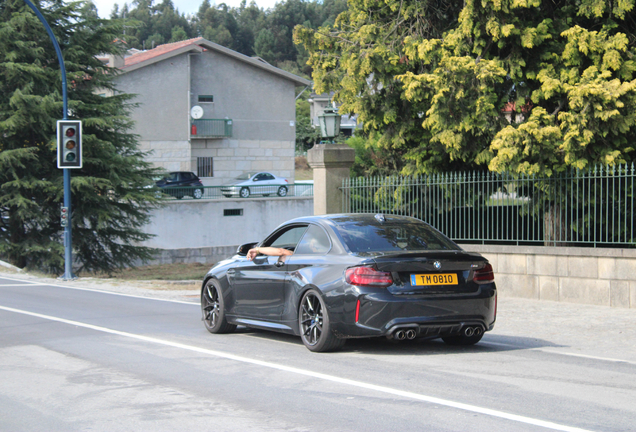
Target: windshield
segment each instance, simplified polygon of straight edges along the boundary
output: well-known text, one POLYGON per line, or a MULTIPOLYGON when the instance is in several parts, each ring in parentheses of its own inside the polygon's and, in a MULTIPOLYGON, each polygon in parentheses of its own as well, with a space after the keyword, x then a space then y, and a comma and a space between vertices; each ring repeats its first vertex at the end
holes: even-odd
POLYGON ((336 225, 337 230, 350 251, 355 253, 360 252, 414 251, 433 250, 455 250, 459 249, 452 241, 428 225, 422 222, 389 222, 381 224, 372 224, 357 222, 350 222, 336 225))
POLYGON ((256 173, 244 173, 235 178, 237 179, 235 180, 248 180, 256 173))

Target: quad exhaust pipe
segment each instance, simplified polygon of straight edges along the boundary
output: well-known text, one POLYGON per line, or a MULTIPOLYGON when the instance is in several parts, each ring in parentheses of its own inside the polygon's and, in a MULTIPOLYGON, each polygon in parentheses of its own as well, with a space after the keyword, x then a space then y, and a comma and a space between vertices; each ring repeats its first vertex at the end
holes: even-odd
POLYGON ((414 340, 417 335, 417 333, 415 329, 410 328, 408 329, 397 329, 393 334, 393 338, 394 338, 399 341, 402 341, 406 339, 409 340, 414 340))
MULTIPOLYGON (((413 327, 407 327, 405 328, 398 328, 391 333, 386 338, 398 340, 396 341, 412 340, 416 338, 418 334, 418 329, 413 327)), ((461 329, 461 334, 467 337, 479 336, 483 334, 483 327, 478 325, 474 325, 472 326, 466 326, 461 329)))
POLYGON ((464 328, 463 333, 464 335, 468 337, 481 335, 483 332, 482 328, 479 326, 475 326, 473 327, 469 326, 464 328))

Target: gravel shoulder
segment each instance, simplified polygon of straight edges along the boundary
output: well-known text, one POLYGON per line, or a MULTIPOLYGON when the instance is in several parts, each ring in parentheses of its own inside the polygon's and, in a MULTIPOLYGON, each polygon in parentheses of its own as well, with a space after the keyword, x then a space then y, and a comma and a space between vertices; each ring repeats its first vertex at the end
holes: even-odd
POLYGON ((199 298, 202 281, 165 281, 161 280, 153 281, 124 280, 116 279, 93 278, 83 277, 72 280, 63 280, 56 278, 27 274, 8 269, 0 268, 0 277, 10 278, 32 282, 43 283, 60 286, 77 287, 99 290, 143 297, 156 298, 184 301, 199 303, 199 298))

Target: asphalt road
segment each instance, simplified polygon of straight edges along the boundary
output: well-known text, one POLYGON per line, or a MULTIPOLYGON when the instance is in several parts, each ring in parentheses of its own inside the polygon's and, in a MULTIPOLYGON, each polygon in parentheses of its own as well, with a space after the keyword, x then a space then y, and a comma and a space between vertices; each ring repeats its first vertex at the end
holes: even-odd
POLYGON ((636 431, 636 311, 501 298, 497 326, 476 347, 451 347, 437 341, 391 342, 385 339, 349 341, 341 353, 311 354, 296 337, 245 329, 229 335, 210 335, 201 323, 199 307, 192 295, 182 301, 139 297, 89 289, 81 281, 60 283, 0 274, 0 431, 179 431, 183 430, 252 431, 636 431))

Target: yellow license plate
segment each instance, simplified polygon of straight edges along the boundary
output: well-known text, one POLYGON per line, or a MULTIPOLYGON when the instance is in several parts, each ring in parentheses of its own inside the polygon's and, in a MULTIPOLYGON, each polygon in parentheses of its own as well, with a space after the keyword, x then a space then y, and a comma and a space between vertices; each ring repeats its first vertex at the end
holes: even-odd
POLYGON ((457 274, 415 274, 411 275, 411 285, 415 286, 430 285, 458 285, 458 281, 457 274))

